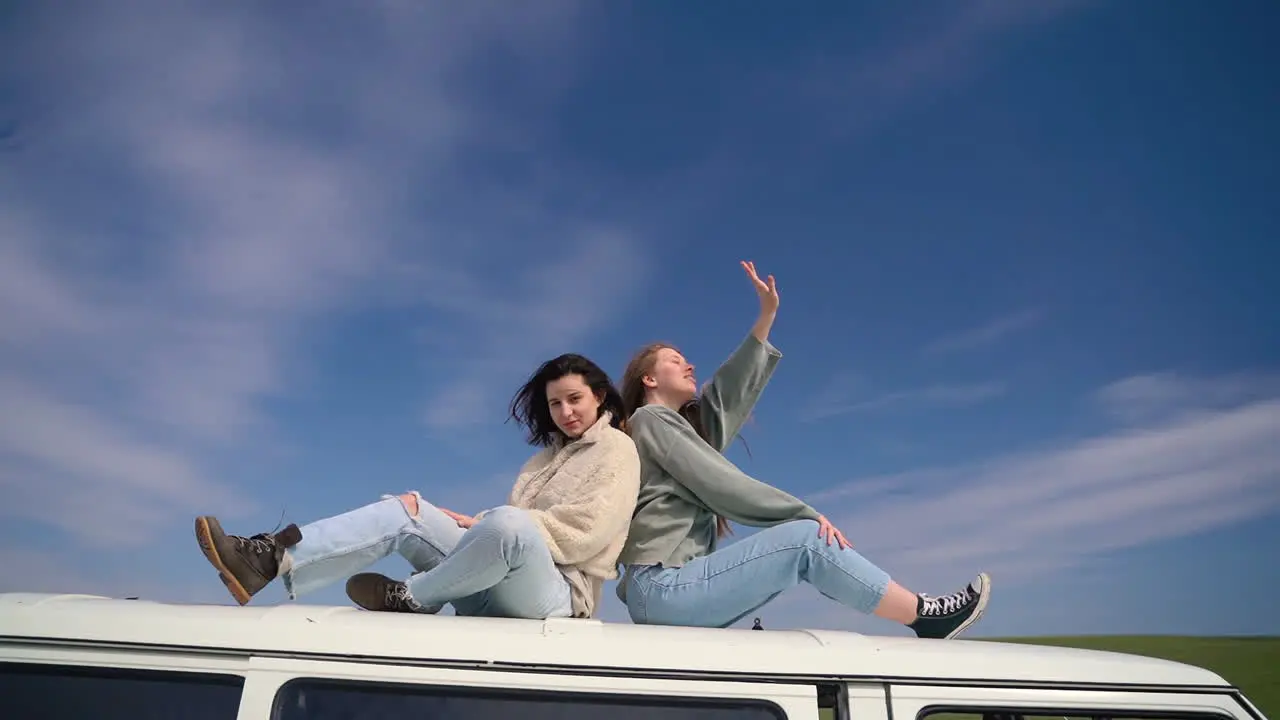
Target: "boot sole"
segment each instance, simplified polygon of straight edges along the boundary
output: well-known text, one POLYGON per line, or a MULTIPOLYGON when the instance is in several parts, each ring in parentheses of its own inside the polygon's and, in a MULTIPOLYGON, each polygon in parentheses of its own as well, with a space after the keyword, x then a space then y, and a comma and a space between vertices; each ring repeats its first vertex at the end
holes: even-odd
POLYGON ((976 623, 983 615, 989 601, 991 586, 990 576, 985 573, 979 573, 982 580, 979 599, 977 606, 974 611, 964 622, 942 639, 952 639, 959 635, 964 631, 976 623))
POLYGON ((225 565, 219 555, 214 544, 207 519, 203 517, 198 517, 195 522, 195 534, 203 555, 217 571, 221 580, 235 600, 242 606, 246 605, 250 600, 251 596, 225 565))

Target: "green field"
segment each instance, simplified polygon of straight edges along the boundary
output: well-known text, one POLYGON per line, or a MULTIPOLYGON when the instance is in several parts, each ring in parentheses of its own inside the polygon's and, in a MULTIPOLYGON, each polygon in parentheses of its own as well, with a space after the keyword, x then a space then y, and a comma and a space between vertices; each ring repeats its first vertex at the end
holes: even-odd
POLYGON ((1213 671, 1241 689, 1250 700, 1271 720, 1280 720, 1280 637, 1193 637, 1171 636, 1077 636, 1061 637, 1002 638, 997 641, 1060 646, 1137 654, 1192 664, 1213 671))

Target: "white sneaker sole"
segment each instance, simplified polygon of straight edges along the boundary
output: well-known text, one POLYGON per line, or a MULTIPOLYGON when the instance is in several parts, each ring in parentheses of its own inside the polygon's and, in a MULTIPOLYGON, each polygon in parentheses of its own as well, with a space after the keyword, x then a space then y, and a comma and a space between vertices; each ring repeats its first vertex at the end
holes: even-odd
POLYGON ((983 615, 989 600, 991 581, 989 575, 984 572, 979 574, 975 583, 979 598, 976 608, 959 626, 949 633, 942 639, 953 639, 977 622, 983 615))

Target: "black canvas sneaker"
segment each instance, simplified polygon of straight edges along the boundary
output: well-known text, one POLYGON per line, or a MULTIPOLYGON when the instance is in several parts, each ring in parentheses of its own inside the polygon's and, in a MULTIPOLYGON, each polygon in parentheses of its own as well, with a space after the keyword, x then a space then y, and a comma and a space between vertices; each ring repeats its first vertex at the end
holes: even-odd
POLYGON ((955 637, 979 620, 985 609, 989 599, 990 579, 986 573, 980 573, 976 579, 963 589, 945 596, 935 597, 920 593, 916 620, 908 626, 921 638, 950 639, 955 637))

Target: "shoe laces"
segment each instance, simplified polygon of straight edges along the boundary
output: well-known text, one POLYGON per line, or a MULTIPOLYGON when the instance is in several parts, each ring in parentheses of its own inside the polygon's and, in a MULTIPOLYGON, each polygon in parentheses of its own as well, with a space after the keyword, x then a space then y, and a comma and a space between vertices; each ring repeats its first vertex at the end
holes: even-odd
POLYGON ((232 536, 232 538, 239 549, 248 551, 255 554, 265 554, 273 552, 275 548, 275 541, 274 536, 266 533, 262 533, 249 537, 232 536))
POLYGON ((925 603, 921 613, 921 617, 935 617, 955 613, 972 601, 974 595, 970 588, 967 587, 959 591, 940 597, 934 597, 924 594, 919 595, 925 603))
POLYGON ((250 537, 230 536, 239 549, 258 554, 273 553, 277 545, 275 533, 279 531, 284 518, 284 512, 274 529, 266 533, 260 533, 250 537))
POLYGON ((392 608, 412 608, 414 604, 408 590, 407 584, 396 582, 386 583, 385 590, 385 596, 384 600, 387 607, 392 608))

